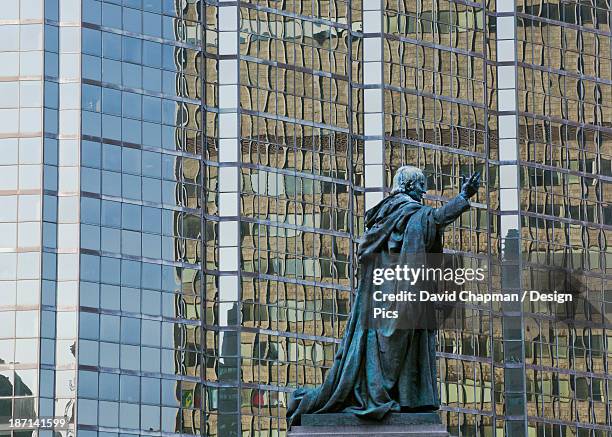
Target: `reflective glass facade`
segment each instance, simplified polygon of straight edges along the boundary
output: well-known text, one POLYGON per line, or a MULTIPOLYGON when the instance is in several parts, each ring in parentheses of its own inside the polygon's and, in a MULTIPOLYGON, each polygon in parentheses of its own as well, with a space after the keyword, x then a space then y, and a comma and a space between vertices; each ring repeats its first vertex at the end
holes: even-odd
POLYGON ((10 417, 35 415, 38 410, 38 396, 43 388, 40 383, 39 333, 41 316, 41 261, 42 255, 41 232, 42 228, 43 92, 44 77, 43 6, 41 1, 32 1, 31 8, 18 2, 2 7, 0 32, 0 160, 0 421, 2 429, 6 429, 10 417))
POLYGON ((349 313, 357 275, 354 254, 362 230, 365 211, 386 195, 394 171, 403 164, 420 165, 428 176, 427 204, 440 205, 459 191, 459 175, 480 170, 485 180, 469 211, 446 232, 445 246, 490 273, 484 290, 508 291, 558 285, 559 272, 572 272, 585 297, 568 317, 567 308, 548 304, 495 304, 466 306, 460 325, 438 331, 438 367, 443 419, 454 436, 604 437, 612 433, 610 364, 611 258, 607 240, 612 234, 612 6, 609 1, 461 0, 316 0, 235 2, 192 0, 14 0, 0 7, 0 436, 29 437, 33 430, 10 430, 9 418, 68 416, 72 425, 56 432, 91 437, 124 437, 136 435, 285 436, 285 406, 294 387, 321 384, 331 363, 349 313))

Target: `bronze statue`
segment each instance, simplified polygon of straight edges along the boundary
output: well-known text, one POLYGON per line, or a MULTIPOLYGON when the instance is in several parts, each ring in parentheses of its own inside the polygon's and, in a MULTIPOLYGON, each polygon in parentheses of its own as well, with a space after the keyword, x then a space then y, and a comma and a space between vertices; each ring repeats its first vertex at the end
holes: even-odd
POLYGON ((391 194, 365 213, 366 230, 358 250, 361 279, 344 336, 333 363, 322 385, 313 389, 299 389, 294 392, 288 406, 287 416, 289 426, 300 424, 302 414, 344 412, 379 421, 389 412, 424 412, 438 410, 440 402, 436 384, 435 329, 388 329, 369 326, 361 308, 367 306, 374 285, 362 279, 373 272, 368 260, 371 255, 437 253, 442 253, 442 237, 445 226, 451 223, 470 207, 468 199, 476 194, 480 185, 480 175, 477 171, 466 180, 462 178, 461 193, 438 209, 421 204, 426 190, 426 178, 419 168, 404 165, 395 174, 391 194))

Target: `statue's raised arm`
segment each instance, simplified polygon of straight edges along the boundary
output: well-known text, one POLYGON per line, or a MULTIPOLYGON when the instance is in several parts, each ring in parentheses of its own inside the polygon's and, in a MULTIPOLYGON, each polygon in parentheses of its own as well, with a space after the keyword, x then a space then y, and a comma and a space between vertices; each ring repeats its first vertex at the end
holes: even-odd
POLYGON ((443 227, 448 225, 457 219, 463 212, 469 208, 469 204, 468 200, 476 194, 480 185, 480 172, 475 172, 468 178, 464 176, 461 176, 461 190, 459 194, 441 207, 434 210, 432 215, 435 222, 438 227, 443 227))

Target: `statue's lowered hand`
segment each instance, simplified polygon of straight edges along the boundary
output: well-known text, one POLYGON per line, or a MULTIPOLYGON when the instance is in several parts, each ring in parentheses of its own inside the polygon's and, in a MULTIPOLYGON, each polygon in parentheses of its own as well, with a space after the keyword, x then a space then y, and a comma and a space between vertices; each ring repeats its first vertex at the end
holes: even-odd
POLYGON ((468 178, 465 176, 461 176, 461 195, 466 199, 473 197, 477 193, 480 186, 480 179, 481 177, 480 172, 475 172, 468 178))

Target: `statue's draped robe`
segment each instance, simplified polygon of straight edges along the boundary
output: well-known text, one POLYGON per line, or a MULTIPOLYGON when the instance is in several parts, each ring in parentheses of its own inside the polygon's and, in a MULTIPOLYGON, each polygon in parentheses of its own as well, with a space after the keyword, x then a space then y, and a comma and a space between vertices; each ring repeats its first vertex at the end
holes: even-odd
MULTIPOLYGON (((379 328, 368 327, 368 313, 362 310, 369 306, 373 290, 371 282, 361 280, 343 338, 333 363, 322 385, 313 389, 298 389, 292 394, 287 413, 289 425, 299 425, 301 414, 345 412, 371 419, 380 419, 389 411, 416 410, 434 410, 439 408, 439 398, 436 384, 435 329, 393 329, 393 324, 379 328)), ((397 193, 389 196, 367 212, 365 218, 366 231, 358 250, 358 257, 363 278, 372 278, 373 263, 365 261, 373 256, 384 257, 389 253, 400 254, 442 253, 442 234, 445 226, 451 223, 469 208, 469 203, 462 196, 458 196, 440 208, 435 209, 412 200, 407 194, 397 193)))

